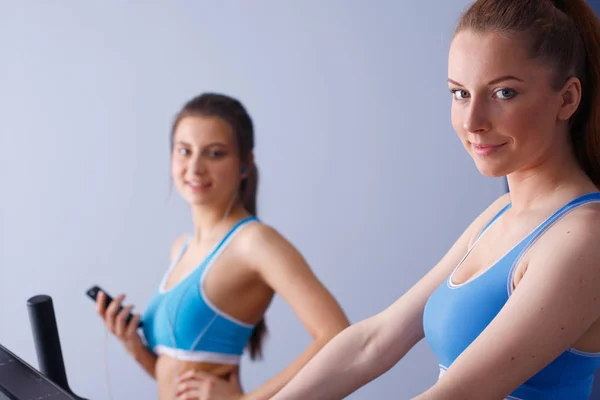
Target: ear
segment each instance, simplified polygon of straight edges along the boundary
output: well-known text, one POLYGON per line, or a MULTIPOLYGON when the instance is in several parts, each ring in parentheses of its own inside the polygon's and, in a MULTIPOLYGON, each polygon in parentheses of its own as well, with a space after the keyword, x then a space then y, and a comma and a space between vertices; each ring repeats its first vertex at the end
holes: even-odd
POLYGON ((567 121, 574 115, 577 110, 581 100, 582 94, 582 90, 581 81, 575 77, 571 77, 565 84, 561 92, 561 103, 558 112, 557 118, 561 121, 567 121))
POLYGON ((243 163, 241 171, 241 178, 244 179, 248 178, 250 171, 250 170, 253 166, 254 162, 254 157, 253 152, 250 152, 247 157, 245 161, 243 163))

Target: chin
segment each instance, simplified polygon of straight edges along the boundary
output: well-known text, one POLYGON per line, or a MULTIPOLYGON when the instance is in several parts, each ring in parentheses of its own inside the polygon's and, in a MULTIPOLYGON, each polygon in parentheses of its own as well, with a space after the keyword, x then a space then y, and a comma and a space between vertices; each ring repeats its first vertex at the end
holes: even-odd
POLYGON ((210 199, 206 196, 194 196, 186 195, 188 196, 184 196, 185 201, 191 206, 203 206, 211 203, 210 199))
POLYGON ((476 163, 477 169, 483 176, 491 178, 496 178, 503 177, 508 175, 507 168, 503 166, 497 165, 492 165, 492 163, 476 163))
POLYGON ((199 194, 189 193, 188 191, 184 190, 178 190, 180 196, 184 201, 190 205, 202 205, 206 204, 210 202, 209 196, 205 194, 199 194))

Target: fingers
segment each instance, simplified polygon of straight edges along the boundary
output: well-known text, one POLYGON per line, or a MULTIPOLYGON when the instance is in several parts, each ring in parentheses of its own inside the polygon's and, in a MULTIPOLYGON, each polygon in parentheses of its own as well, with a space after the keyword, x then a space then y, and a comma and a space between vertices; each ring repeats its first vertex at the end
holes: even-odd
POLYGON ((106 295, 101 291, 99 291, 96 298, 96 308, 99 315, 104 319, 105 311, 105 305, 106 295))
POLYGON ((176 393, 177 399, 182 398, 186 399, 189 398, 194 398, 192 397, 181 397, 183 396, 196 393, 199 396, 202 390, 203 382, 198 380, 190 380, 185 382, 178 384, 176 388, 176 393))
POLYGON ((127 327, 125 334, 126 337, 132 337, 137 334, 137 329, 141 316, 138 314, 134 314, 132 319, 127 327))
POLYGON ((189 371, 182 375, 176 388, 176 395, 178 400, 189 399, 201 398, 200 395, 205 381, 200 375, 199 373, 197 377, 194 371, 189 371))
POLYGON ((116 298, 110 303, 106 309, 105 316, 105 321, 110 331, 115 332, 115 322, 116 314, 125 296, 126 295, 122 294, 116 298))
MULTIPOLYGON (((203 378, 199 373, 197 378, 189 378, 185 381, 178 384, 176 390, 176 400, 197 399, 211 399, 210 394, 215 384, 215 378, 209 374, 209 378, 203 378)), ((194 376, 194 374, 190 376, 194 376)))
POLYGON ((130 306, 123 307, 121 311, 117 315, 115 319, 115 335, 120 338, 124 337, 127 329, 127 325, 126 318, 133 308, 131 304, 130 306))
POLYGON ((202 394, 200 389, 191 389, 191 390, 177 394, 176 399, 177 400, 200 400, 206 397, 202 395, 202 394))
POLYGON ((207 372, 199 370, 189 370, 179 376, 178 380, 179 382, 196 381, 212 381, 218 378, 207 372))

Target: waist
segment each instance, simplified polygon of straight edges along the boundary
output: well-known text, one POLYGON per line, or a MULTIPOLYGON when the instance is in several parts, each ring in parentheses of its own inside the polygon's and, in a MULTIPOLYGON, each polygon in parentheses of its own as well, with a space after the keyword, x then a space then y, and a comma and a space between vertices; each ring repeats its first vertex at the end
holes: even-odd
POLYGON ((160 345, 155 345, 152 351, 159 356, 164 355, 176 360, 197 363, 205 363, 223 365, 238 365, 241 359, 241 354, 231 353, 196 350, 187 350, 160 345))
POLYGON ((214 362, 181 360, 163 353, 158 355, 155 368, 155 373, 159 396, 159 400, 171 400, 175 398, 174 394, 177 386, 177 377, 190 370, 206 372, 223 379, 227 379, 232 372, 238 367, 234 364, 223 364, 214 362))

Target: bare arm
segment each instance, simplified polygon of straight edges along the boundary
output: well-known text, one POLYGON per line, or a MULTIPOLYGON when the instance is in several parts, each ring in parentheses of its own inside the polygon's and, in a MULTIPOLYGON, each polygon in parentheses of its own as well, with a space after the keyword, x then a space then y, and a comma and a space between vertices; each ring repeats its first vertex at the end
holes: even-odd
POLYGON ((343 311, 332 295, 318 280, 302 256, 289 242, 273 229, 264 225, 255 225, 253 229, 251 243, 248 243, 253 266, 263 281, 268 285, 290 305, 314 340, 295 360, 277 375, 253 391, 245 395, 243 399, 270 399, 334 336, 348 326, 349 322, 343 311))
POLYGON ((563 232, 557 233, 549 247, 552 251, 536 253, 528 265, 527 272, 503 308, 482 333, 456 360, 441 379, 429 390, 416 398, 420 400, 448 400, 503 399, 524 382, 542 369, 579 339, 600 316, 598 304, 600 289, 600 217, 583 220, 563 232))
POLYGON ((296 376, 291 382, 274 397, 275 400, 318 399, 339 399, 345 397, 390 369, 419 341, 424 337, 422 320, 425 303, 433 291, 446 279, 467 250, 471 239, 508 201, 508 196, 503 196, 495 202, 473 222, 436 266, 405 294, 384 311, 347 328, 327 344, 296 376))
POLYGON ((142 367, 151 377, 156 378, 155 373, 156 356, 146 348, 136 330, 140 317, 136 313, 129 323, 130 324, 126 324, 126 318, 128 314, 132 309, 132 306, 124 306, 121 312, 116 313, 125 296, 123 294, 114 299, 105 310, 104 308, 105 300, 105 294, 99 291, 97 299, 97 309, 98 313, 103 319, 108 330, 113 333, 122 344, 126 350, 142 367))
POLYGON ((142 347, 139 351, 134 354, 134 358, 140 365, 152 378, 156 379, 155 371, 157 356, 146 347, 142 347))

